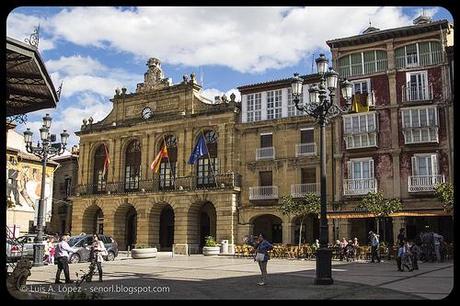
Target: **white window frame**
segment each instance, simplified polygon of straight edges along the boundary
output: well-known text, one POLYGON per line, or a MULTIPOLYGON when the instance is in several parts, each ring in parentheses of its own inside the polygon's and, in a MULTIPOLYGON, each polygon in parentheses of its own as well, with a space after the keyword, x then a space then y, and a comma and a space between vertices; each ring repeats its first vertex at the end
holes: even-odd
MULTIPOLYGON (((303 115, 305 113, 302 111, 297 109, 293 101, 292 96, 292 90, 293 89, 289 88, 287 90, 287 117, 291 117, 303 115)), ((304 96, 305 88, 303 88, 302 93, 299 97, 299 101, 298 105, 301 107, 303 106, 304 100, 304 96)))
POLYGON ((255 113, 254 110, 255 94, 248 94, 247 97, 246 107, 247 113, 246 111, 247 117, 247 122, 251 122, 255 121, 254 118, 255 113))
POLYGON ((377 112, 373 111, 374 112, 369 112, 352 114, 348 114, 343 116, 343 131, 344 139, 346 143, 346 149, 350 149, 370 147, 377 147, 378 117, 377 112), (358 129, 355 133, 353 130, 353 119, 357 117, 358 129), (370 130, 369 125, 370 121, 369 119, 369 115, 373 115, 372 120, 374 126, 374 130, 370 130), (365 117, 365 126, 364 131, 361 127, 362 122, 361 117, 365 117), (350 124, 351 132, 346 132, 346 128, 347 120, 350 124), (368 143, 363 146, 363 142, 368 143), (372 139, 374 141, 371 143, 372 139))
POLYGON ((375 179, 374 165, 374 161, 372 157, 366 157, 364 158, 358 158, 350 159, 348 162, 347 160, 348 179, 353 179, 351 180, 360 179, 375 179), (360 163, 361 170, 360 177, 354 177, 353 164, 355 163, 360 163), (363 163, 365 163, 366 161, 369 165, 368 164, 369 174, 368 172, 369 177, 364 177, 363 174, 363 163))
POLYGON ((411 159, 412 172, 412 176, 422 176, 420 173, 419 165, 419 161, 417 160, 422 159, 422 158, 426 160, 430 157, 430 162, 426 164, 428 172, 428 174, 424 174, 424 175, 429 176, 433 176, 440 175, 439 170, 439 163, 438 154, 434 153, 421 153, 419 154, 414 154, 411 159))
POLYGON ((262 115, 261 117, 262 109, 262 95, 260 92, 254 94, 254 121, 258 121, 262 120, 262 115))

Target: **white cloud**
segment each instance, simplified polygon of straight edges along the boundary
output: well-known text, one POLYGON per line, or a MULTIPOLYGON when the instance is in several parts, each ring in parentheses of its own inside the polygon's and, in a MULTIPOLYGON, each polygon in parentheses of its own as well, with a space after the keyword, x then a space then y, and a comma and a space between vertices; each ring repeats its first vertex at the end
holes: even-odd
POLYGON ((48 20, 45 18, 40 18, 35 16, 18 13, 10 13, 7 19, 7 36, 14 38, 20 41, 24 42, 24 39, 29 39, 31 34, 32 34, 37 26, 40 26, 39 37, 39 46, 38 44, 39 51, 43 51, 51 49, 55 47, 54 41, 48 37, 42 34, 49 31, 48 26, 48 20))
POLYGON ((62 97, 68 97, 80 93, 90 92, 109 97, 113 96, 115 89, 123 87, 130 88, 135 88, 135 85, 143 79, 141 75, 130 73, 122 69, 116 68, 111 68, 107 67, 95 59, 88 56, 84 57, 80 55, 73 55, 75 56, 63 57, 56 60, 48 60, 45 64, 50 73, 54 84, 59 84, 63 81, 62 97))
POLYGON ((356 35, 366 28, 370 18, 373 26, 383 29, 411 24, 410 18, 402 13, 402 8, 386 7, 297 7, 293 8, 277 7, 143 7, 136 9, 126 9, 110 7, 78 7, 64 9, 57 14, 48 18, 47 27, 54 40, 66 40, 78 45, 112 49, 133 54, 137 58, 146 59, 153 56, 161 59, 163 63, 188 65, 195 67, 205 65, 223 65, 241 72, 258 73, 270 68, 281 68, 294 65, 317 49, 328 50, 325 40, 356 35))
POLYGON ((241 102, 241 96, 239 91, 235 88, 233 88, 225 92, 222 91, 218 89, 213 88, 210 88, 202 90, 201 95, 209 99, 214 102, 215 101, 215 97, 217 96, 221 97, 225 94, 228 99, 230 99, 230 95, 233 93, 234 93, 236 97, 235 100, 239 102, 240 100, 241 102))

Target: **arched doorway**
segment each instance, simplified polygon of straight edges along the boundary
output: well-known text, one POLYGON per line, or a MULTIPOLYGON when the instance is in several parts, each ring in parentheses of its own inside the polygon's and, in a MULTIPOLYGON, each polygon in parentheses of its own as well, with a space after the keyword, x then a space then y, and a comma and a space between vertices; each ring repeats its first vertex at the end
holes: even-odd
POLYGON ((126 204, 121 206, 117 209, 115 213, 114 223, 114 238, 118 244, 120 250, 127 250, 128 248, 132 249, 136 243, 137 239, 137 212, 135 208, 130 204, 126 204))
POLYGON ((174 211, 170 205, 166 205, 161 211, 160 218, 159 239, 161 251, 171 251, 174 243, 174 211))
POLYGON ((273 243, 282 243, 282 221, 278 216, 272 215, 266 214, 268 215, 262 215, 257 217, 253 219, 252 224, 253 222, 253 235, 257 235, 261 233, 265 235, 265 238, 269 241, 273 243))
POLYGON ((190 207, 188 215, 187 235, 187 239, 190 245, 190 252, 199 252, 204 245, 206 236, 211 236, 215 239, 217 238, 216 235, 217 214, 214 206, 211 202, 207 201, 205 202, 201 202, 195 203, 190 207))
POLYGON ((92 205, 86 209, 83 215, 82 233, 83 232, 89 234, 96 233, 103 234, 104 224, 104 215, 102 210, 99 206, 95 205, 92 205))

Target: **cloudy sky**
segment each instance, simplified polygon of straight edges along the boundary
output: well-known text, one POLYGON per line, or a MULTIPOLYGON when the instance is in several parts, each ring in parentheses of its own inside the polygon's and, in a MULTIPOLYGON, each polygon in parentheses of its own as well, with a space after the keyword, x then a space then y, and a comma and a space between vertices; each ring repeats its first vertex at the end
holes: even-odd
MULTIPOLYGON (((312 58, 323 52, 330 58, 330 53, 325 41, 359 34, 371 24, 381 29, 411 25, 413 19, 422 13, 422 7, 218 7, 136 7, 20 7, 10 13, 7 20, 7 35, 22 41, 30 35, 36 26, 40 24, 40 39, 39 50, 56 88, 63 82, 61 98, 56 109, 42 110, 28 114, 28 123, 17 126, 17 131, 21 132, 29 126, 37 138, 43 114, 48 112, 53 117, 52 132, 58 134, 65 128, 71 132, 70 145, 77 144, 79 139, 73 132, 78 131, 83 119, 92 116, 96 122, 102 119, 109 113, 115 88, 127 87, 128 92, 134 92, 137 83, 143 82, 147 59, 151 57, 160 58, 165 77, 171 77, 174 83, 180 83, 183 74, 195 73, 204 90, 204 94, 212 98, 219 94, 235 92, 235 88, 242 85, 289 77, 295 72, 312 73, 312 58)), ((445 19, 453 21, 452 15, 442 7, 424 7, 425 14, 432 16, 434 20, 445 19)))

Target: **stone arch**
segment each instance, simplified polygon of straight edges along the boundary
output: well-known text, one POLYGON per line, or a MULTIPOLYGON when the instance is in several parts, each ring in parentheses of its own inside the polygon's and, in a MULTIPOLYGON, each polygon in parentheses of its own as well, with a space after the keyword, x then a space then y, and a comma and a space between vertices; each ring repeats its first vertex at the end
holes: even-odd
POLYGON ((204 244, 205 238, 207 236, 213 236, 214 239, 216 239, 217 227, 217 215, 215 206, 212 202, 208 201, 200 201, 192 204, 189 209, 187 215, 187 240, 191 247, 191 252, 195 252, 199 251, 204 244))
POLYGON ((137 242, 137 227, 138 211, 135 206, 129 203, 123 203, 116 208, 114 213, 113 222, 113 237, 118 244, 120 250, 127 250, 129 246, 131 249, 137 242))
POLYGON ((176 215, 174 210, 174 206, 170 203, 162 201, 154 204, 148 213, 148 222, 149 226, 148 233, 148 245, 156 247, 160 250, 165 251, 171 251, 174 243, 174 236, 175 232, 177 232, 175 228, 176 224, 175 219, 176 215))
POLYGON ((104 213, 102 209, 99 205, 93 204, 86 207, 83 213, 82 222, 82 232, 87 234, 98 233, 103 234, 104 230, 104 213))
POLYGON ((283 229, 282 231, 283 224, 283 220, 281 217, 274 214, 258 214, 260 215, 253 216, 250 220, 250 222, 253 226, 253 235, 257 235, 261 233, 265 234, 265 238, 269 241, 273 243, 283 243, 283 229))

